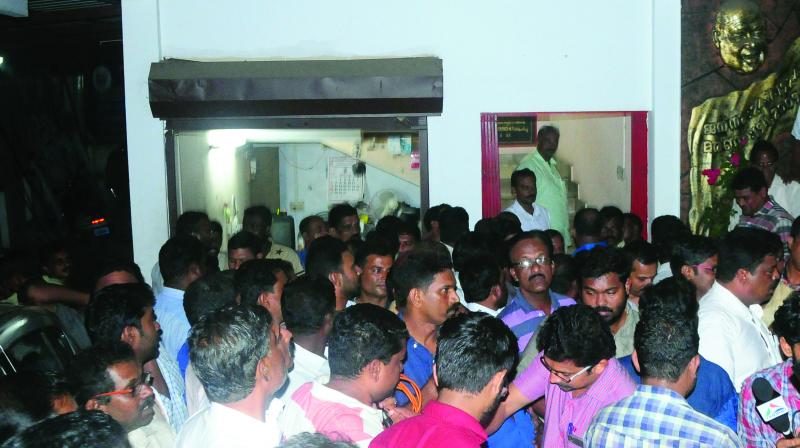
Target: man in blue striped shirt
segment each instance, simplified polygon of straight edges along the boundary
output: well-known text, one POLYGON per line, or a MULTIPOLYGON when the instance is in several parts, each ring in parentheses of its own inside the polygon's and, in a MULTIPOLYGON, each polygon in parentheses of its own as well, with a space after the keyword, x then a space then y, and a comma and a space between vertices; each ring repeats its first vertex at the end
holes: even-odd
POLYGON ((697 305, 692 287, 685 281, 673 277, 645 290, 641 310, 641 318, 635 330, 633 362, 642 375, 642 384, 638 386, 634 394, 600 411, 584 435, 585 447, 649 446, 654 447, 683 446, 710 447, 742 447, 741 441, 731 429, 691 408, 685 398, 696 386, 699 363, 698 349, 699 345, 697 305))

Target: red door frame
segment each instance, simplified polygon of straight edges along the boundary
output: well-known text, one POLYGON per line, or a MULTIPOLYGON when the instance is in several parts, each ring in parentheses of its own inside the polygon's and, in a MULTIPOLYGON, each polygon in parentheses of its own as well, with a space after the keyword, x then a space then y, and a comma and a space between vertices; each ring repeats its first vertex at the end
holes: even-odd
POLYGON ((644 224, 643 237, 647 239, 648 217, 648 140, 647 117, 648 113, 644 111, 630 111, 626 112, 599 112, 515 113, 481 113, 482 178, 482 205, 483 217, 492 217, 500 212, 500 201, 499 142, 497 136, 497 118, 507 116, 525 116, 536 117, 540 115, 562 115, 579 113, 583 115, 595 115, 620 114, 631 117, 631 212, 640 217, 644 224))

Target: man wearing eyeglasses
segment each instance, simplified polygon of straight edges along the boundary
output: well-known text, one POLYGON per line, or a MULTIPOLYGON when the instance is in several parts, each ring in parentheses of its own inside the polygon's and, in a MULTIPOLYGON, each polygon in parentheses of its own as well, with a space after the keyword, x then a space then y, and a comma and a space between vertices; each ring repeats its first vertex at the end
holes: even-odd
POLYGON ((96 345, 77 355, 68 369, 67 378, 75 389, 75 399, 79 406, 88 410, 99 410, 109 415, 126 429, 131 446, 167 448, 174 444, 174 435, 166 421, 161 424, 167 428, 149 427, 155 415, 155 398, 151 387, 152 379, 149 373, 142 371, 141 365, 130 346, 120 341, 114 341, 96 345))
POLYGON ((508 396, 498 409, 489 427, 490 433, 508 416, 525 406, 544 397, 545 402, 543 446, 550 448, 582 446, 582 437, 592 419, 600 409, 632 394, 636 387, 625 369, 614 357, 616 349, 613 336, 608 325, 595 310, 584 304, 556 309, 539 329, 536 342, 540 351, 536 358, 510 385, 508 396))
POLYGON ((510 257, 512 264, 511 274, 514 280, 519 283, 519 287, 515 294, 509 299, 508 304, 498 316, 512 331, 518 339, 518 349, 522 352, 547 316, 560 307, 574 305, 575 301, 570 298, 554 292, 549 289, 552 282, 554 266, 552 259, 552 243, 548 235, 542 231, 531 231, 519 234, 510 243, 510 257))

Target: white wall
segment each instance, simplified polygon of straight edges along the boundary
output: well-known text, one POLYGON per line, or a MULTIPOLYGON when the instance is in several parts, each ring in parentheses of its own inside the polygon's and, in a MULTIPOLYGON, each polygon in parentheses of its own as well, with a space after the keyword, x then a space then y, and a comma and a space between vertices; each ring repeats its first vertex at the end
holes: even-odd
MULTIPOLYGON (((159 153, 160 123, 151 117, 146 101, 146 77, 149 65, 160 57, 199 59, 335 58, 433 55, 444 60, 444 108, 442 116, 429 119, 430 203, 446 202, 466 207, 474 223, 481 215, 480 112, 652 110, 653 102, 655 4, 670 3, 669 12, 679 11, 679 0, 610 0, 602 2, 575 0, 546 1, 506 0, 490 2, 465 2, 412 0, 401 2, 295 0, 291 2, 256 0, 233 0, 225 3, 184 0, 123 0, 126 94, 133 202, 154 200, 156 191, 166 190, 161 176, 142 176, 143 170, 163 170, 163 157, 159 153), (129 46, 144 46, 143 51, 128 51, 129 46)), ((134 218, 134 247, 137 261, 152 260, 166 233, 166 208, 161 205, 146 218, 134 218)), ((680 28, 680 19, 669 21, 659 35, 667 47, 674 46, 674 27, 680 28)), ((653 148, 672 143, 669 136, 654 134, 653 148)), ((676 94, 670 90, 654 94, 657 99, 676 94)), ((665 116, 660 123, 665 130, 671 118, 665 116)), ((142 207, 134 207, 134 217, 142 213, 142 207)))

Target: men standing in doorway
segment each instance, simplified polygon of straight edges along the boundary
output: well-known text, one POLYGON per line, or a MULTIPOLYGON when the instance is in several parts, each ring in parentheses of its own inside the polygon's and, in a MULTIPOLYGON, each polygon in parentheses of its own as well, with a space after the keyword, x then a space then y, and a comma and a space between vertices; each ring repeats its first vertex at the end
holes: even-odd
POLYGON ((549 213, 545 208, 536 203, 537 195, 536 180, 536 176, 530 169, 525 168, 512 172, 510 181, 512 193, 514 194, 515 200, 513 204, 505 210, 512 213, 518 217, 521 223, 522 231, 541 230, 545 230, 549 229, 550 223, 549 213))
POLYGON ((262 254, 268 259, 279 259, 287 261, 292 264, 295 274, 299 275, 303 273, 304 268, 296 252, 292 249, 286 246, 279 244, 273 242, 271 238, 272 212, 265 206, 259 205, 247 208, 244 213, 242 221, 242 226, 243 230, 253 233, 260 239, 263 246, 262 254))
POLYGON ((529 169, 536 175, 537 204, 543 206, 549 213, 550 227, 559 231, 564 236, 566 247, 572 246, 569 229, 569 220, 567 208, 567 199, 566 186, 557 168, 557 162, 554 157, 558 147, 560 135, 559 131, 556 127, 548 125, 539 129, 537 136, 537 149, 525 156, 516 170, 529 169))

